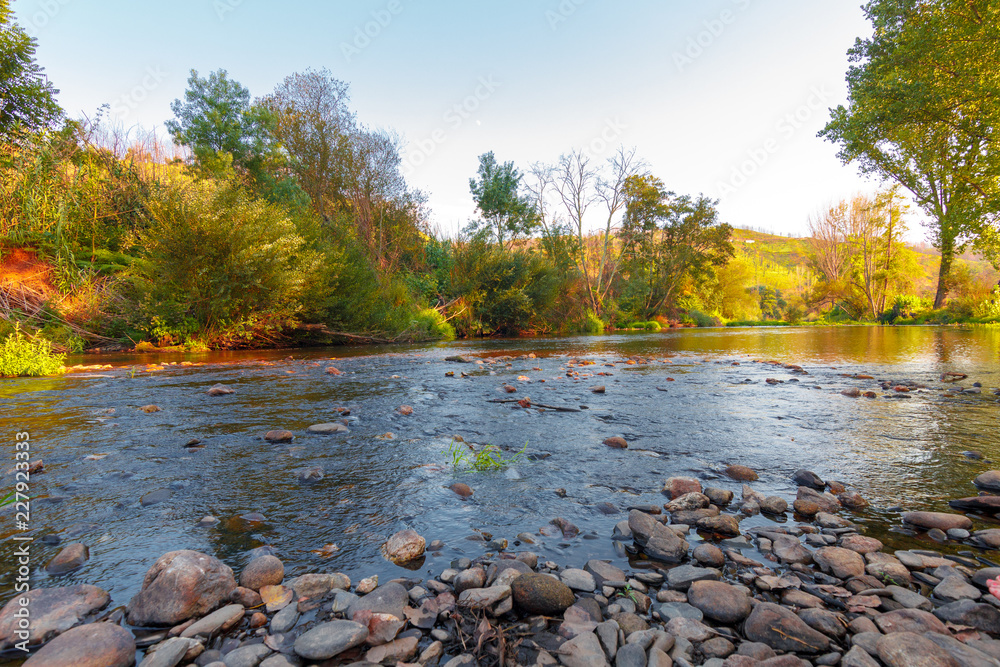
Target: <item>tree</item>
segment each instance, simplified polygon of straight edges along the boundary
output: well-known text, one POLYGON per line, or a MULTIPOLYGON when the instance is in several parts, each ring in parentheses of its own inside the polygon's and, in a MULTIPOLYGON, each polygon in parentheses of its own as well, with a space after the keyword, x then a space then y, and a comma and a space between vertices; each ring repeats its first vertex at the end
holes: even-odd
POLYGON ((250 91, 238 82, 232 80, 223 68, 202 78, 192 69, 183 101, 175 99, 169 106, 175 118, 164 123, 177 145, 190 147, 196 165, 213 172, 231 160, 233 165, 256 179, 261 177, 267 162, 275 156, 275 148, 269 132, 272 119, 268 109, 250 102, 250 91))
POLYGON ((347 106, 349 98, 347 83, 335 79, 329 71, 308 69, 303 73, 295 73, 285 78, 263 102, 274 115, 274 135, 287 154, 290 168, 312 201, 314 207, 321 216, 328 217, 338 205, 347 202, 346 189, 352 150, 351 141, 356 129, 354 115, 347 106))
POLYGON ((522 175, 515 167, 513 162, 497 163, 494 153, 491 151, 479 156, 478 177, 470 179, 469 186, 483 220, 470 224, 470 232, 488 232, 502 248, 507 242, 521 236, 528 236, 539 224, 531 198, 522 192, 522 175))
POLYGON ((23 29, 13 21, 9 0, 0 0, 0 139, 10 139, 19 131, 34 131, 53 126, 63 117, 63 112, 54 99, 58 93, 34 59, 37 44, 35 39, 28 36, 23 29))
POLYGON ((934 307, 941 308, 947 295, 953 259, 970 243, 996 258, 997 222, 1000 209, 1000 37, 1000 4, 992 0, 870 0, 864 9, 875 30, 871 38, 858 40, 849 53, 852 64, 847 74, 850 104, 833 109, 831 120, 819 135, 840 145, 839 157, 846 163, 857 162, 863 172, 897 182, 911 192, 916 203, 931 217, 932 239, 942 254, 934 307))

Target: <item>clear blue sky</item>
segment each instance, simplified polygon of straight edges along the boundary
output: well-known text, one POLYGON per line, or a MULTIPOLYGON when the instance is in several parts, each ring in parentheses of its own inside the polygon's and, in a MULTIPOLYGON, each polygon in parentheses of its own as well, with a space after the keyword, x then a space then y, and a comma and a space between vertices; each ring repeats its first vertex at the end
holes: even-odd
POLYGON ((601 158, 602 134, 637 150, 672 191, 717 196, 725 222, 803 234, 808 216, 834 200, 876 186, 836 160, 834 147, 815 136, 833 107, 845 101, 846 50, 869 31, 858 1, 780 0, 506 0, 502 2, 390 0, 359 2, 313 0, 281 3, 258 0, 174 0, 170 2, 123 0, 14 0, 16 18, 39 40, 37 59, 60 90, 59 101, 73 115, 92 112, 108 102, 125 124, 161 128, 173 99, 182 96, 191 68, 203 74, 223 67, 257 97, 268 93, 286 74, 323 66, 351 85, 352 104, 363 124, 396 129, 407 141, 407 180, 429 193, 434 223, 450 233, 475 214, 468 187, 480 154, 489 150, 525 169, 535 161, 552 162, 569 149, 588 146, 601 158))

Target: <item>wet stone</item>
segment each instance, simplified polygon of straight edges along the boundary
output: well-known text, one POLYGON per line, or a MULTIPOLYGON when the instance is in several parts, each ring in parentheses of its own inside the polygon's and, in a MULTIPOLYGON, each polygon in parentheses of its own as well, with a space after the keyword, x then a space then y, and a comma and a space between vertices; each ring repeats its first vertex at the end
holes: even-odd
POLYGON ((45 569, 48 574, 56 576, 69 573, 81 567, 89 558, 89 550, 86 545, 79 543, 69 543, 46 565, 45 569))
POLYGON ((316 626, 299 636, 295 641, 294 648, 296 654, 310 660, 326 660, 363 643, 368 638, 368 631, 365 626, 351 621, 333 621, 316 626))
POLYGON ((68 630, 49 642, 23 664, 29 667, 130 667, 134 662, 136 648, 132 634, 120 626, 109 623, 95 623, 80 626, 68 630))
POLYGON ((667 573, 667 582, 670 589, 677 590, 687 590, 693 582, 704 580, 716 580, 720 578, 720 572, 713 568, 703 568, 690 565, 681 565, 670 569, 667 573))
POLYGON ((880 659, 889 667, 961 667, 960 663, 956 660, 946 651, 925 637, 909 632, 903 632, 887 635, 879 639, 877 643, 877 652, 880 659))

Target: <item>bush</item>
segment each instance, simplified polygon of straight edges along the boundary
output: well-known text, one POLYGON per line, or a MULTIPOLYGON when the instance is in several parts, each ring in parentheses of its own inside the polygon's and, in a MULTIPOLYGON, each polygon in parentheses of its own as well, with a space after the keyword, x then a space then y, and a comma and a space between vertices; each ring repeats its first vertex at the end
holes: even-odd
POLYGON ((455 331, 452 325, 447 322, 443 314, 433 308, 430 308, 419 311, 416 315, 410 328, 415 339, 421 339, 452 340, 455 338, 455 331))
POLYGON ((635 329, 645 330, 646 331, 659 332, 662 328, 658 321, 649 321, 647 322, 635 322, 630 325, 630 328, 635 329))
POLYGON ((66 355, 53 353, 51 343, 40 336, 25 336, 18 327, 13 333, 7 336, 0 348, 0 376, 8 377, 27 376, 40 376, 55 375, 63 372, 63 365, 66 355))
POLYGON ((706 314, 697 310, 689 310, 685 317, 682 317, 682 322, 687 323, 692 323, 699 327, 711 327, 722 326, 722 322, 717 318, 706 314))
POLYGON ((603 321, 592 311, 588 310, 585 316, 585 319, 583 327, 584 332, 590 334, 603 334, 605 325, 603 321))

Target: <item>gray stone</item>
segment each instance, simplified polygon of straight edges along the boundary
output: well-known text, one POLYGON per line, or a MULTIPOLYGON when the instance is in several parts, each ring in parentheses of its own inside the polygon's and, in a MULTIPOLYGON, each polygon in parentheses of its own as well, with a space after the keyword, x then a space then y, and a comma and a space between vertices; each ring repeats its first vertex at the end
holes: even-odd
POLYGON ((669 588, 676 590, 687 590, 693 582, 704 580, 716 580, 720 578, 720 572, 713 568, 703 568, 690 565, 680 565, 669 570, 667 574, 667 580, 669 588))
POLYGON ((407 604, 409 599, 407 590, 400 583, 390 582, 377 588, 369 594, 358 598, 351 602, 347 610, 347 616, 352 619, 360 610, 368 610, 374 613, 381 613, 392 614, 401 620, 405 620, 403 609, 407 604))
POLYGON ((16 595, 6 604, 0 614, 0 652, 25 639, 16 634, 19 628, 19 619, 17 615, 21 610, 20 600, 27 597, 30 622, 28 630, 28 646, 37 646, 45 642, 79 624, 107 605, 110 600, 109 593, 95 586, 83 584, 72 586, 48 588, 33 588, 27 592, 16 595))
POLYGON ((258 667, 264 658, 273 653, 268 647, 262 644, 249 644, 251 645, 242 646, 228 653, 223 657, 223 661, 226 667, 258 667))
POLYGON ((638 644, 631 643, 623 646, 618 650, 615 662, 616 667, 646 667, 647 662, 646 655, 646 651, 638 644))
POLYGON ((332 590, 336 589, 345 590, 349 589, 352 581, 346 575, 339 573, 310 573, 298 577, 286 583, 295 593, 300 598, 311 598, 322 597, 332 590))
POLYGON ((772 552, 785 563, 798 563, 807 564, 813 561, 813 554, 802 544, 798 538, 791 536, 778 536, 772 542, 772 552))
POLYGON ((952 602, 963 599, 978 600, 981 596, 979 589, 968 583, 961 576, 953 575, 951 576, 946 576, 934 589, 933 593, 935 597, 946 602, 952 602))
POLYGON ((603 667, 609 664, 606 658, 605 653, 597 636, 593 633, 584 633, 565 642, 559 649, 560 662, 567 667, 603 667))
POLYGON ((669 620, 675 618, 688 618, 700 621, 704 618, 703 612, 699 609, 688 603, 676 602, 668 602, 659 606, 657 610, 663 620, 669 620))
POLYGON ((591 592, 595 590, 597 586, 594 576, 586 570, 570 568, 561 571, 559 574, 561 580, 572 590, 587 592, 591 592))
POLYGON ((960 625, 966 625, 994 635, 1000 634, 1000 611, 991 605, 984 603, 977 603, 971 600, 964 599, 936 608, 933 612, 934 616, 944 621, 960 625))
POLYGON ((175 637, 167 640, 156 645, 146 652, 146 656, 138 667, 175 667, 180 664, 190 647, 190 639, 175 637))
POLYGON ((868 652, 863 649, 859 646, 854 646, 841 658, 840 667, 879 667, 879 664, 870 656, 868 652))
POLYGON ((690 604, 698 609, 711 619, 726 624, 735 624, 746 618, 751 612, 751 604, 749 596, 741 589, 724 582, 703 580, 693 582, 689 588, 688 595, 690 604))
POLYGON ((881 637, 878 641, 877 646, 878 657, 889 667, 961 667, 960 663, 952 657, 950 653, 925 637, 911 632, 898 632, 881 637))
POLYGON ((279 634, 288 632, 294 627, 298 620, 299 616, 297 605, 288 605, 275 614, 270 623, 270 630, 272 634, 279 634))
POLYGON ((609 660, 613 660, 617 655, 619 627, 615 621, 610 620, 597 624, 595 631, 604 649, 606 655, 609 660))
POLYGON ((809 654, 818 654, 827 650, 830 642, 826 636, 810 627, 791 611, 773 603, 761 602, 754 609, 744 624, 744 635, 752 641, 764 643, 776 650, 809 654))
POLYGON ((324 660, 334 657, 340 653, 363 643, 367 638, 369 633, 366 626, 350 621, 339 620, 321 624, 309 630, 298 637, 293 645, 295 653, 310 660, 324 660))
POLYGON ((1000 667, 1000 661, 978 650, 960 642, 952 637, 929 632, 925 637, 947 651, 964 667, 1000 667))
POLYGON ((243 618, 245 611, 243 606, 239 604, 233 604, 222 608, 200 619, 185 629, 180 636, 186 638, 201 636, 209 637, 221 630, 225 630, 234 626, 243 618))
POLYGON ((894 600, 906 608, 915 609, 920 609, 926 611, 931 611, 933 607, 931 600, 918 593, 899 586, 891 585, 885 588, 891 593, 894 600))
POLYGON ((134 663, 136 646, 131 632, 117 625, 110 623, 92 623, 72 628, 53 639, 25 661, 23 667, 131 667, 134 663))

